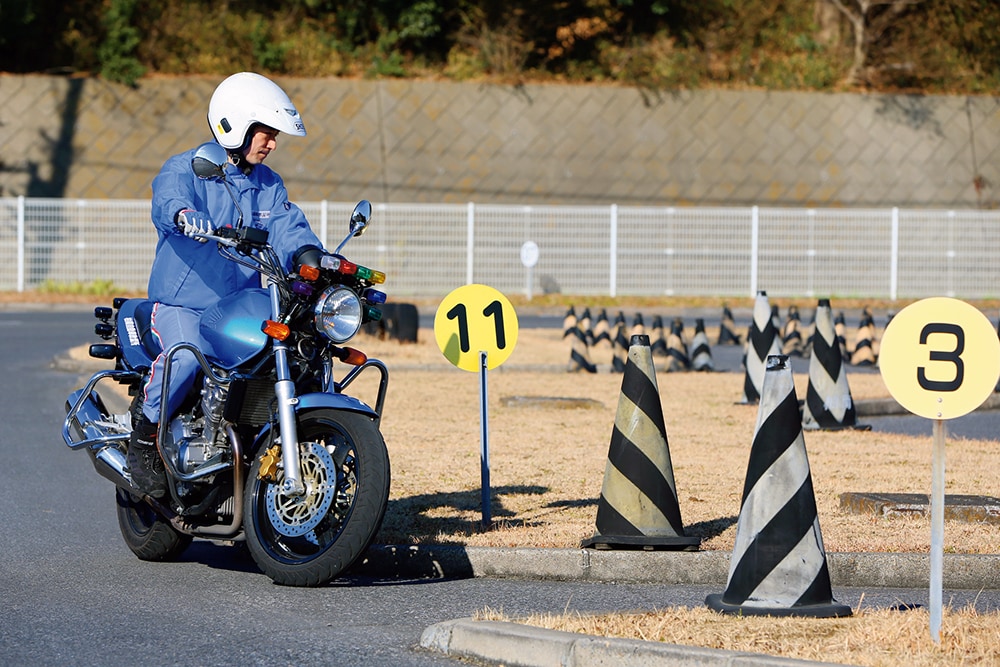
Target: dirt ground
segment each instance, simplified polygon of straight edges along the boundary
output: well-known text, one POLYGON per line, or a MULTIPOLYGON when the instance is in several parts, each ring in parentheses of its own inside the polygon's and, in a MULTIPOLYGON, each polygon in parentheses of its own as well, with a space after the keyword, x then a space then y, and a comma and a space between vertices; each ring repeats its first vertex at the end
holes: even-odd
MULTIPOLYGON (((388 364, 392 375, 382 424, 393 467, 392 501, 379 541, 387 543, 445 543, 500 546, 574 547, 592 534, 622 382, 620 373, 566 373, 570 346, 560 330, 522 329, 514 352, 504 365, 487 373, 492 529, 481 529, 479 375, 456 369, 439 353, 431 330, 420 330, 417 345, 368 338, 356 340, 357 346, 388 364), (537 397, 581 399, 577 408, 573 402, 512 400, 537 397)), ((741 404, 743 373, 656 372, 678 500, 687 535, 702 537, 702 549, 731 550, 758 407, 741 404)), ((826 551, 928 552, 930 519, 857 515, 839 508, 842 492, 929 493, 930 489, 931 438, 929 422, 926 438, 852 430, 804 433, 826 551)), ((950 494, 995 495, 995 468, 1000 452, 996 442, 948 439, 946 491, 950 494)), ((948 521, 945 548, 948 552, 1000 553, 1000 526, 948 521)), ((889 397, 878 373, 850 373, 848 378, 854 400, 889 397)), ((804 398, 809 377, 795 374, 796 396, 804 398)), ((610 350, 592 349, 592 361, 610 360, 610 350)))

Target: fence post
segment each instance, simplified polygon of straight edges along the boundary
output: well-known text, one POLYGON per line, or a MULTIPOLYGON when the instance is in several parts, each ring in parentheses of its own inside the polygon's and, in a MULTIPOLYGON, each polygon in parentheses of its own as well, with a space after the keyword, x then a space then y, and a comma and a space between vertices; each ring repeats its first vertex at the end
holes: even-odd
POLYGON ((466 284, 472 284, 474 273, 474 253, 475 221, 475 204, 472 202, 468 202, 467 207, 467 261, 466 284))
POLYGON ((750 269, 750 296, 755 297, 758 290, 758 264, 759 242, 759 211, 758 206, 754 205, 751 210, 751 246, 750 269))
POLYGON ((617 204, 610 205, 610 228, 609 251, 609 290, 611 299, 616 297, 617 255, 617 238, 618 216, 618 209, 617 204))
POLYGON ((320 238, 324 247, 326 247, 328 243, 327 239, 328 227, 328 202, 324 198, 321 202, 320 223, 320 238))
POLYGON ((899 211, 898 207, 893 207, 891 214, 891 245, 890 268, 890 300, 894 302, 897 298, 898 286, 899 239, 899 211))
POLYGON ((17 199, 17 292, 24 292, 25 274, 25 198, 23 195, 19 195, 17 199))

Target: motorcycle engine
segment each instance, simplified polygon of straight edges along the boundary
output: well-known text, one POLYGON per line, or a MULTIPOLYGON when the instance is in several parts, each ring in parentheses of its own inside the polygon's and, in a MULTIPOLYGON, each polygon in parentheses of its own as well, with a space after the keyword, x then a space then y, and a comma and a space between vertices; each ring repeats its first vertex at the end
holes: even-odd
POLYGON ((190 474, 209 461, 216 460, 230 450, 224 441, 217 443, 217 439, 221 440, 218 430, 229 387, 213 383, 206 379, 202 388, 201 415, 196 417, 189 413, 183 413, 172 419, 167 432, 167 441, 161 443, 161 447, 174 461, 178 470, 185 474, 190 474))

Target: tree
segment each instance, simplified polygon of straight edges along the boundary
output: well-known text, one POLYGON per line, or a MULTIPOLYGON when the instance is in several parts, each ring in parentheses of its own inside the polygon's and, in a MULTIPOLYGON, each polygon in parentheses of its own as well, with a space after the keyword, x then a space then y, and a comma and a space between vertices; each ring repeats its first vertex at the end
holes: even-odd
POLYGON ((862 73, 867 61, 870 48, 892 24, 912 6, 920 3, 923 0, 829 0, 849 21, 853 30, 854 44, 852 64, 845 78, 845 83, 852 86, 863 82, 862 73))

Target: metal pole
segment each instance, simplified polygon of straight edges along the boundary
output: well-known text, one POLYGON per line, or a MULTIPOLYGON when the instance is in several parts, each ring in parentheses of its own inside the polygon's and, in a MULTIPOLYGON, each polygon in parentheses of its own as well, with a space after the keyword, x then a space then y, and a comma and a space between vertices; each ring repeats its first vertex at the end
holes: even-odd
POLYGON ((25 197, 21 194, 17 199, 17 290, 19 293, 24 291, 25 281, 25 197))
POLYGON ((473 284, 474 272, 474 257, 475 205, 472 201, 467 204, 467 261, 466 284, 473 284))
POLYGON ((944 421, 936 418, 933 422, 932 480, 931 503, 931 524, 930 585, 929 595, 930 605, 930 626, 931 638, 935 643, 939 643, 942 617, 943 547, 944 527, 945 446, 944 421))
POLYGON ((480 398, 481 420, 481 480, 482 524, 485 529, 491 525, 489 442, 487 381, 488 355, 487 351, 480 351, 480 398))
POLYGON ((758 206, 753 206, 751 210, 751 246, 750 269, 750 296, 755 297, 758 291, 758 264, 759 242, 759 210, 758 206))
POLYGON ((891 246, 890 269, 890 298, 893 302, 897 299, 898 287, 899 251, 899 211, 898 207, 893 207, 891 217, 891 246))
POLYGON ((617 245, 618 209, 617 204, 612 204, 610 208, 610 228, 609 251, 609 294, 612 298, 616 297, 617 254, 617 245))

